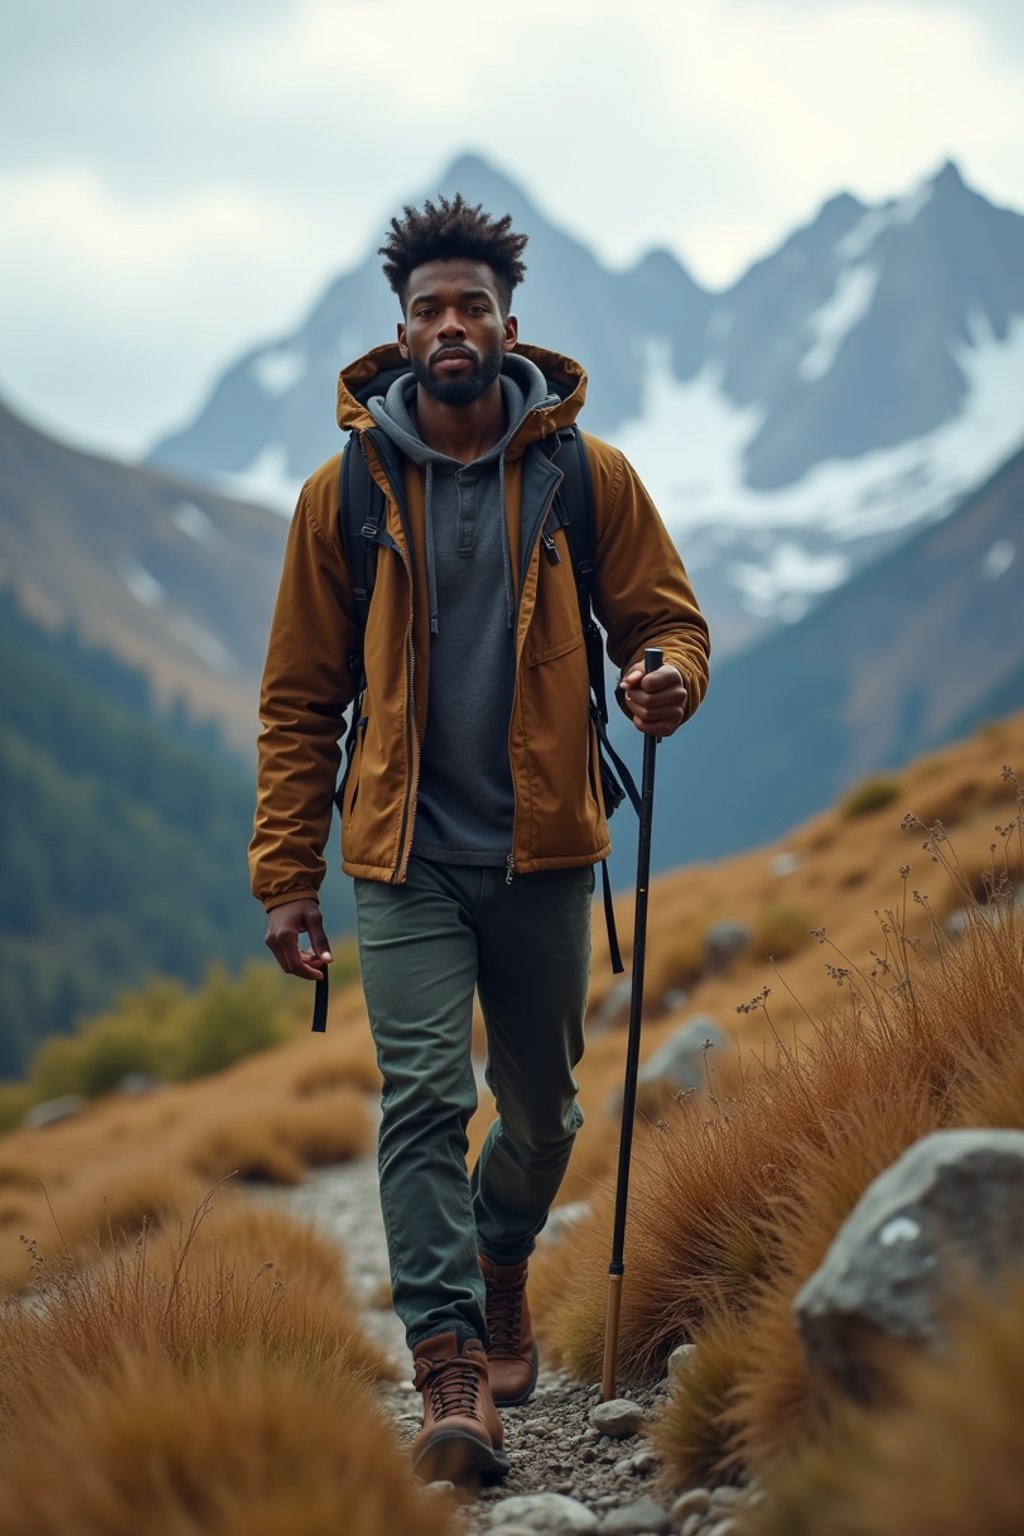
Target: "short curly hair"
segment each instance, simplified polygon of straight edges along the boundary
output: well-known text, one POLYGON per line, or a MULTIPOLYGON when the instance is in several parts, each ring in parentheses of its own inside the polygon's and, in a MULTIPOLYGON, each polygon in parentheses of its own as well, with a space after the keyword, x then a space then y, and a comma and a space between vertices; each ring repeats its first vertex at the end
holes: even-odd
POLYGON ((421 211, 405 205, 403 218, 392 217, 389 236, 378 252, 384 257, 383 270, 391 288, 399 298, 404 314, 407 304, 410 275, 415 268, 429 261, 463 257, 485 263, 493 270, 504 315, 508 314, 513 290, 523 279, 526 269, 521 257, 529 236, 512 231, 510 213, 496 219, 483 212, 481 205, 469 206, 459 192, 451 201, 440 195, 436 204, 428 200, 421 211))

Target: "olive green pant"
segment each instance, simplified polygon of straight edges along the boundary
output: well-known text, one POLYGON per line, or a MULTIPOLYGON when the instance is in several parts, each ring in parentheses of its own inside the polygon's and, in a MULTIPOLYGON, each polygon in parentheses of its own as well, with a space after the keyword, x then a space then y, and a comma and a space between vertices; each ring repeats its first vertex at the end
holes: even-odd
POLYGON ((410 1345, 447 1330, 486 1342, 483 1283, 476 1259, 480 1251, 498 1264, 517 1263, 530 1253, 563 1177, 581 1116, 573 1070, 583 1053, 594 871, 588 867, 505 878, 504 868, 445 865, 412 858, 406 885, 355 881, 360 962, 368 1012, 383 1080, 379 1154, 381 1202, 389 1252, 394 1304, 410 1345), (470 1046, 474 990, 478 991, 487 1034, 486 1080, 498 1109, 471 1175, 467 1174, 467 1124, 478 1102, 470 1046))

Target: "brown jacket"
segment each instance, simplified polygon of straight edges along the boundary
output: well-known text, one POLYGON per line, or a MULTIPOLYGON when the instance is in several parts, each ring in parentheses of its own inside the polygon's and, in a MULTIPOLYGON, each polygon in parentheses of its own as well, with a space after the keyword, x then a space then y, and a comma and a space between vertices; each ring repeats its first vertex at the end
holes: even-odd
MULTIPOLYGON (((540 557, 540 534, 562 475, 551 458, 532 446, 573 422, 585 396, 586 374, 567 358, 521 343, 517 349, 539 366, 563 399, 528 413, 506 450, 506 507, 516 586, 516 685, 508 734, 515 809, 510 865, 517 872, 590 864, 607 856, 610 845, 596 767, 596 745, 588 714, 589 682, 576 587, 561 527, 553 535, 563 557, 556 564, 540 557)), ((257 806, 250 858, 253 891, 268 910, 287 901, 318 894, 340 758, 341 715, 355 694, 349 663, 355 629, 352 583, 339 528, 339 454, 315 471, 302 489, 290 531, 262 683, 257 806)), ((342 864, 348 874, 390 882, 404 881, 413 832, 420 748, 426 721, 430 645, 423 544, 424 488, 420 470, 404 460, 404 484, 395 489, 371 440, 364 438, 370 470, 386 497, 386 547, 380 549, 364 647, 366 694, 342 811, 342 864)), ((708 682, 708 633, 678 554, 642 484, 621 453, 598 439, 584 435, 594 490, 596 530, 594 608, 607 633, 608 653, 622 673, 657 645, 685 677, 690 715, 702 699, 708 682)), ((341 427, 363 432, 376 426, 361 400, 386 390, 386 376, 407 368, 394 344, 376 348, 343 372, 339 380, 338 419, 341 427)))

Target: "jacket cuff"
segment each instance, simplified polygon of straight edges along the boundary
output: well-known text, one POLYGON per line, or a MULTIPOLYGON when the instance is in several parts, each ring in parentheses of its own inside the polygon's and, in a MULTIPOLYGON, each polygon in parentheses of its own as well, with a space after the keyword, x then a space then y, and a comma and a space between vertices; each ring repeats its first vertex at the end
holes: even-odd
POLYGON ((307 887, 276 894, 263 900, 264 909, 268 914, 275 908, 290 902, 307 899, 312 900, 318 904, 318 893, 316 889, 307 887))

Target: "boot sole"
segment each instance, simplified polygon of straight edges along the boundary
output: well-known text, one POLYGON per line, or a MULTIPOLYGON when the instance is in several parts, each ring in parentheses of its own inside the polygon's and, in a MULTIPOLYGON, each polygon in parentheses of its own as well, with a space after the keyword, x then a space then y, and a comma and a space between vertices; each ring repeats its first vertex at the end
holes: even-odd
POLYGON ((414 1474, 426 1483, 442 1480, 457 1482, 465 1480, 492 1482, 500 1480, 507 1474, 510 1464, 507 1454, 486 1444, 472 1435, 457 1431, 440 1431, 424 1448, 413 1465, 414 1474))
POLYGON ((532 1377, 526 1389, 517 1396, 497 1395, 492 1392, 492 1396, 496 1407, 511 1407, 523 1405, 531 1399, 535 1391, 539 1370, 539 1347, 535 1342, 532 1354, 532 1377))

